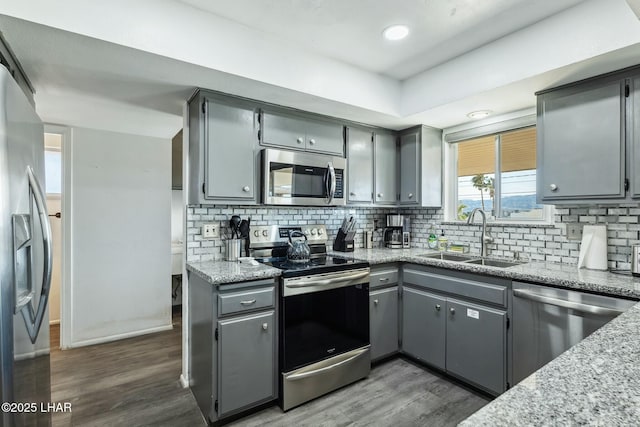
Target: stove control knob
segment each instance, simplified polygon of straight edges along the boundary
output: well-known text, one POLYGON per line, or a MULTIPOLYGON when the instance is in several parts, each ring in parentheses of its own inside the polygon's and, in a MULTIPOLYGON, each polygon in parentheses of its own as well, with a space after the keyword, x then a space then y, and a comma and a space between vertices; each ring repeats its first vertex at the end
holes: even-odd
POLYGON ((314 235, 314 237, 317 233, 316 229, 311 229, 311 235, 314 235))
POLYGON ((304 232, 304 234, 308 236, 310 234, 310 230, 309 229, 305 229, 304 232))
POLYGON ((260 235, 260 234, 259 230, 255 230, 254 233, 253 233, 255 237, 259 237, 260 235))
POLYGON ((268 233, 269 234, 267 230, 263 230, 262 232, 262 236, 264 237, 268 237, 268 233))
POLYGON ((322 229, 318 229, 317 232, 317 233, 320 237, 323 233, 323 230, 322 229))

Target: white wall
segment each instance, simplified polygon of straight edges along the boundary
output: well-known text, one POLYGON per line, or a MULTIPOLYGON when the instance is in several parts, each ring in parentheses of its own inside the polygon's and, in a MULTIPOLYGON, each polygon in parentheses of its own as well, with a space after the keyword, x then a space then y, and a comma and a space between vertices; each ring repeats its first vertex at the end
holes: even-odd
POLYGON ((171 211, 171 242, 179 242, 183 241, 184 227, 184 215, 183 194, 182 190, 172 190, 171 211))
POLYGON ((66 307, 61 324, 70 323, 70 347, 92 344, 171 328, 170 273, 171 177, 170 140, 74 127, 71 132, 71 142, 66 149, 71 151, 71 178, 67 193, 71 200, 71 272, 68 314, 66 307))

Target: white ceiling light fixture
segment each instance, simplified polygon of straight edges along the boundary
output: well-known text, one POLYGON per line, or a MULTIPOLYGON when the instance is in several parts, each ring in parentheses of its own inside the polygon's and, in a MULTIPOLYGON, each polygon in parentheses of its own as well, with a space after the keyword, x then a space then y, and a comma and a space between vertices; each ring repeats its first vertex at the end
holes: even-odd
POLYGON ((488 116, 493 112, 489 110, 477 110, 479 111, 474 111, 467 114, 468 117, 472 119, 477 119, 484 118, 488 116))
POLYGON ((409 28, 405 25, 398 24, 396 25, 392 25, 383 30, 383 37, 388 40, 393 41, 401 40, 407 37, 409 33, 409 28))

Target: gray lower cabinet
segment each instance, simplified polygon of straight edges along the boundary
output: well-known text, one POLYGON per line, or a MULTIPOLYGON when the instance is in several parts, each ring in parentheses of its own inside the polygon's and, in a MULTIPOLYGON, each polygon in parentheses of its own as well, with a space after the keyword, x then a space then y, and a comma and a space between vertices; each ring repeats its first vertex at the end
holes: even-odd
POLYGON ((446 305, 447 320, 446 329, 446 371, 496 393, 504 392, 506 381, 506 312, 454 299, 448 297, 446 305))
POLYGON ((495 394, 500 394, 507 389, 507 283, 505 279, 484 277, 466 273, 405 264, 403 268, 402 303, 402 352, 495 394))
POLYGON ((397 184, 398 176, 398 159, 396 145, 396 137, 394 133, 375 133, 374 152, 374 172, 375 176, 374 181, 375 185, 374 192, 374 202, 377 204, 386 204, 391 205, 396 204, 398 188, 397 184))
POLYGON ((347 181, 348 189, 348 194, 347 201, 350 203, 373 203, 373 178, 374 174, 373 167, 374 152, 373 147, 373 132, 350 127, 347 133, 347 160, 348 164, 347 169, 348 177, 347 181))
POLYGON ((371 359, 375 360, 398 352, 398 286, 393 287, 376 290, 370 292, 370 329, 371 359))
POLYGON ((625 185, 625 103, 625 80, 617 75, 545 92, 539 95, 537 102, 537 197, 539 202, 573 202, 585 200, 599 200, 624 199, 626 194, 625 185))
POLYGON ((189 327, 191 338, 190 347, 191 369, 190 387, 202 412, 209 421, 215 422, 277 398, 277 342, 276 291, 274 279, 267 279, 227 284, 213 285, 194 274, 190 274, 188 303, 190 312, 189 327))
POLYGON ((261 144, 299 150, 344 156, 344 128, 342 124, 326 121, 316 120, 281 111, 263 111, 261 117, 261 144))
POLYGON ((402 334, 402 348, 404 352, 439 369, 445 369, 446 330, 446 300, 441 296, 404 286, 403 290, 402 307, 403 311, 402 334))
POLYGON ((218 369, 219 374, 218 411, 220 418, 260 401, 271 399, 275 397, 274 382, 274 349, 276 332, 274 311, 218 321, 218 343, 219 348, 218 369))

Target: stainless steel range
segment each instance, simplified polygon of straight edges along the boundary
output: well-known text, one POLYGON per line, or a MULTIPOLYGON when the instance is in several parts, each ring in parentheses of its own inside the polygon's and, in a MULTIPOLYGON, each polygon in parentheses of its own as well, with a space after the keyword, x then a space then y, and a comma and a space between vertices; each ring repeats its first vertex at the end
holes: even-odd
POLYGON ((367 376, 370 370, 369 311, 369 263, 326 254, 327 235, 325 225, 303 225, 299 226, 253 226, 250 247, 252 256, 262 262, 283 270, 279 288, 279 352, 280 384, 279 403, 284 411, 367 376), (311 255, 309 261, 303 262, 287 260, 290 235, 292 240, 307 237, 311 255))

